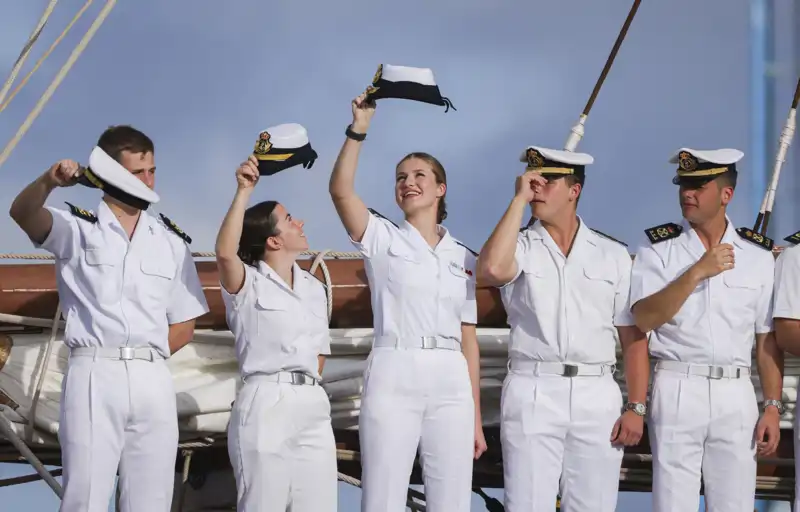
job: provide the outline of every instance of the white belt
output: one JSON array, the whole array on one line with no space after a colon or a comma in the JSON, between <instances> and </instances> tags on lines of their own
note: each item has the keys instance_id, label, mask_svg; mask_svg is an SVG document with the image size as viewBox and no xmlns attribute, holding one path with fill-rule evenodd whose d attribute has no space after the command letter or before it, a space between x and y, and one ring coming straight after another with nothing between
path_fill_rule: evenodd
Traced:
<instances>
[{"instance_id":1,"label":"white belt","mask_svg":"<svg viewBox=\"0 0 800 512\"><path fill-rule=\"evenodd\" d=\"M554 362L546 362L527 360L521 360L513 359L509 361L508 368L513 371L521 371L534 373L536 375L544 374L568 377L583 376L601 376L615 373L616 365L602 364L577 364Z\"/></svg>"},{"instance_id":2,"label":"white belt","mask_svg":"<svg viewBox=\"0 0 800 512\"><path fill-rule=\"evenodd\" d=\"M720 379L724 378L731 379L746 377L751 376L751 369L748 367L732 366L719 366L700 364L693 364L675 361L667 361L663 360L657 362L655 367L656 371L662 370L696 376L705 377L711 379Z\"/></svg>"},{"instance_id":3,"label":"white belt","mask_svg":"<svg viewBox=\"0 0 800 512\"><path fill-rule=\"evenodd\" d=\"M70 350L70 357L90 357L106 359L127 360L142 360L149 361L164 360L163 356L151 347L136 347L124 346L122 347L75 347Z\"/></svg>"},{"instance_id":4,"label":"white belt","mask_svg":"<svg viewBox=\"0 0 800 512\"><path fill-rule=\"evenodd\" d=\"M461 351L461 345L460 341L454 339L437 336L421 336L400 338L394 335L379 336L374 338L373 347L406 348L437 349L441 349Z\"/></svg>"},{"instance_id":5,"label":"white belt","mask_svg":"<svg viewBox=\"0 0 800 512\"><path fill-rule=\"evenodd\" d=\"M259 382L257 381L280 383L287 383L295 385L318 385L319 383L317 379L305 373L298 371L281 371L270 374L260 373L251 374L245 378L245 382Z\"/></svg>"}]
</instances>

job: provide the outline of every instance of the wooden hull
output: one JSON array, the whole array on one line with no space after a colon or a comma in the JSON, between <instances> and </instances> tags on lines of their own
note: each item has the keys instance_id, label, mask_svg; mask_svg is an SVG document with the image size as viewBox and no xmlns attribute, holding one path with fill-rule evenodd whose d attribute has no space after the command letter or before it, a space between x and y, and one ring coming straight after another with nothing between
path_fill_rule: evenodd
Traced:
<instances>
[{"instance_id":1,"label":"wooden hull","mask_svg":"<svg viewBox=\"0 0 800 512\"><path fill-rule=\"evenodd\" d=\"M54 265L50 263L0 265L0 313L47 319L53 318L58 302ZM349 328L372 327L373 320L369 289L363 260L359 258L325 259L333 286L333 310L330 328ZM196 261L196 266L210 309L209 313L198 319L197 328L204 329L227 330L224 305L220 294L217 268L215 261ZM488 327L507 328L506 315L497 288L480 286L477 293L479 326ZM303 269L311 268L312 260L302 260L298 262ZM314 275L324 283L324 275L318 267Z\"/></svg>"}]
</instances>

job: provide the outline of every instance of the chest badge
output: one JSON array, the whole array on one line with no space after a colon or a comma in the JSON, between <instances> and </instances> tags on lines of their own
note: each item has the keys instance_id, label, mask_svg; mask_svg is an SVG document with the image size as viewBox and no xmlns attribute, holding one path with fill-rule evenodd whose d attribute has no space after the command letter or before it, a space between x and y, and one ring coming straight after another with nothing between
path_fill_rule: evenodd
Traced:
<instances>
[{"instance_id":1,"label":"chest badge","mask_svg":"<svg viewBox=\"0 0 800 512\"><path fill-rule=\"evenodd\" d=\"M471 270L467 269L461 265L460 265L454 261L451 261L450 264L451 267L456 269L471 277L473 276L473 272Z\"/></svg>"}]
</instances>

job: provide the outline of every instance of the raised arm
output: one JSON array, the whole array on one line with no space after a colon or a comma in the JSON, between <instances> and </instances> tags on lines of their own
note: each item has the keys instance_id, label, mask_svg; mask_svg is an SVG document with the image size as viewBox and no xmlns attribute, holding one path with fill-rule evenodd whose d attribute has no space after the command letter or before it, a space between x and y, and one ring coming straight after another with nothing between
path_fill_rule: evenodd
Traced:
<instances>
[{"instance_id":1,"label":"raised arm","mask_svg":"<svg viewBox=\"0 0 800 512\"><path fill-rule=\"evenodd\" d=\"M245 278L245 271L244 264L238 255L239 242L242 234L244 214L252 192L259 179L258 162L252 154L248 160L242 163L236 171L237 189L231 205L223 220L217 236L215 250L220 282L227 292L231 294L237 294L242 288Z\"/></svg>"},{"instance_id":2,"label":"raised arm","mask_svg":"<svg viewBox=\"0 0 800 512\"><path fill-rule=\"evenodd\" d=\"M27 235L34 244L39 245L43 244L50 234L54 222L52 213L43 206L45 202L53 190L58 187L68 187L75 184L79 175L79 166L77 162L70 160L61 160L52 166L24 189L20 193L12 203L9 213L11 217Z\"/></svg>"},{"instance_id":3,"label":"raised arm","mask_svg":"<svg viewBox=\"0 0 800 512\"><path fill-rule=\"evenodd\" d=\"M502 286L513 280L519 273L518 265L516 259L516 247L520 227L526 206L534 200L534 188L537 184L545 185L546 181L538 172L528 171L516 179L515 195L505 213L487 241L481 249L478 261L478 272L479 280L491 286Z\"/></svg>"},{"instance_id":4,"label":"raised arm","mask_svg":"<svg viewBox=\"0 0 800 512\"><path fill-rule=\"evenodd\" d=\"M360 242L367 227L368 213L366 206L356 193L354 183L359 154L363 143L347 136L336 161L329 183L329 192L338 214L348 234L353 241ZM359 135L366 135L369 126L376 107L374 102L370 103L366 102L366 92L352 101L353 120L349 130Z\"/></svg>"},{"instance_id":5,"label":"raised arm","mask_svg":"<svg viewBox=\"0 0 800 512\"><path fill-rule=\"evenodd\" d=\"M637 325L641 331L646 332L654 330L670 320L675 316L691 294L701 282L722 272L733 268L733 247L729 244L720 244L708 250L698 262L693 265L677 278L658 291L638 300L636 289L641 290L643 281L647 279L649 274L656 274L657 270L653 268L652 256L646 256L640 261L638 256L633 263L632 284L632 294L636 299L632 298L632 311Z\"/></svg>"}]
</instances>

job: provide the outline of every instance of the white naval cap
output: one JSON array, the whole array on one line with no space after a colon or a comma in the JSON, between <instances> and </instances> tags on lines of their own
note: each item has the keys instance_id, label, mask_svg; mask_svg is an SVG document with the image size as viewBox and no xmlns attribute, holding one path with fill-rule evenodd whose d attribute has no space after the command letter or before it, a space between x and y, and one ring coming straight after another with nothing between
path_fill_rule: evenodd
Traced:
<instances>
[{"instance_id":1,"label":"white naval cap","mask_svg":"<svg viewBox=\"0 0 800 512\"><path fill-rule=\"evenodd\" d=\"M259 163L258 167L260 175L271 175L299 164L302 164L304 168L311 168L318 155L311 146L306 128L296 123L287 123L270 127L260 132L253 153Z\"/></svg>"},{"instance_id":2,"label":"white naval cap","mask_svg":"<svg viewBox=\"0 0 800 512\"><path fill-rule=\"evenodd\" d=\"M672 155L668 162L678 165L677 173L673 180L674 184L689 181L704 181L709 180L729 171L736 171L736 163L743 159L744 153L740 150L729 148L710 150L701 150L683 147Z\"/></svg>"},{"instance_id":3,"label":"white naval cap","mask_svg":"<svg viewBox=\"0 0 800 512\"><path fill-rule=\"evenodd\" d=\"M539 146L528 146L522 153L519 161L527 163L527 170L536 170L545 176L550 175L575 175L579 177L584 177L584 166L592 164L594 160L592 156L586 153L580 153L541 147Z\"/></svg>"},{"instance_id":4,"label":"white naval cap","mask_svg":"<svg viewBox=\"0 0 800 512\"><path fill-rule=\"evenodd\" d=\"M160 199L157 193L151 189L136 177L122 165L97 146L90 153L88 168L84 169L78 182L88 187L102 190L110 196L128 205L141 210L146 210L150 204L158 203Z\"/></svg>"},{"instance_id":5,"label":"white naval cap","mask_svg":"<svg viewBox=\"0 0 800 512\"><path fill-rule=\"evenodd\" d=\"M429 68L425 68L380 64L373 78L372 84L367 88L368 100L372 101L385 98L407 99L446 107L446 113L451 107L455 110L449 99L442 96L436 83L433 71Z\"/></svg>"}]
</instances>

